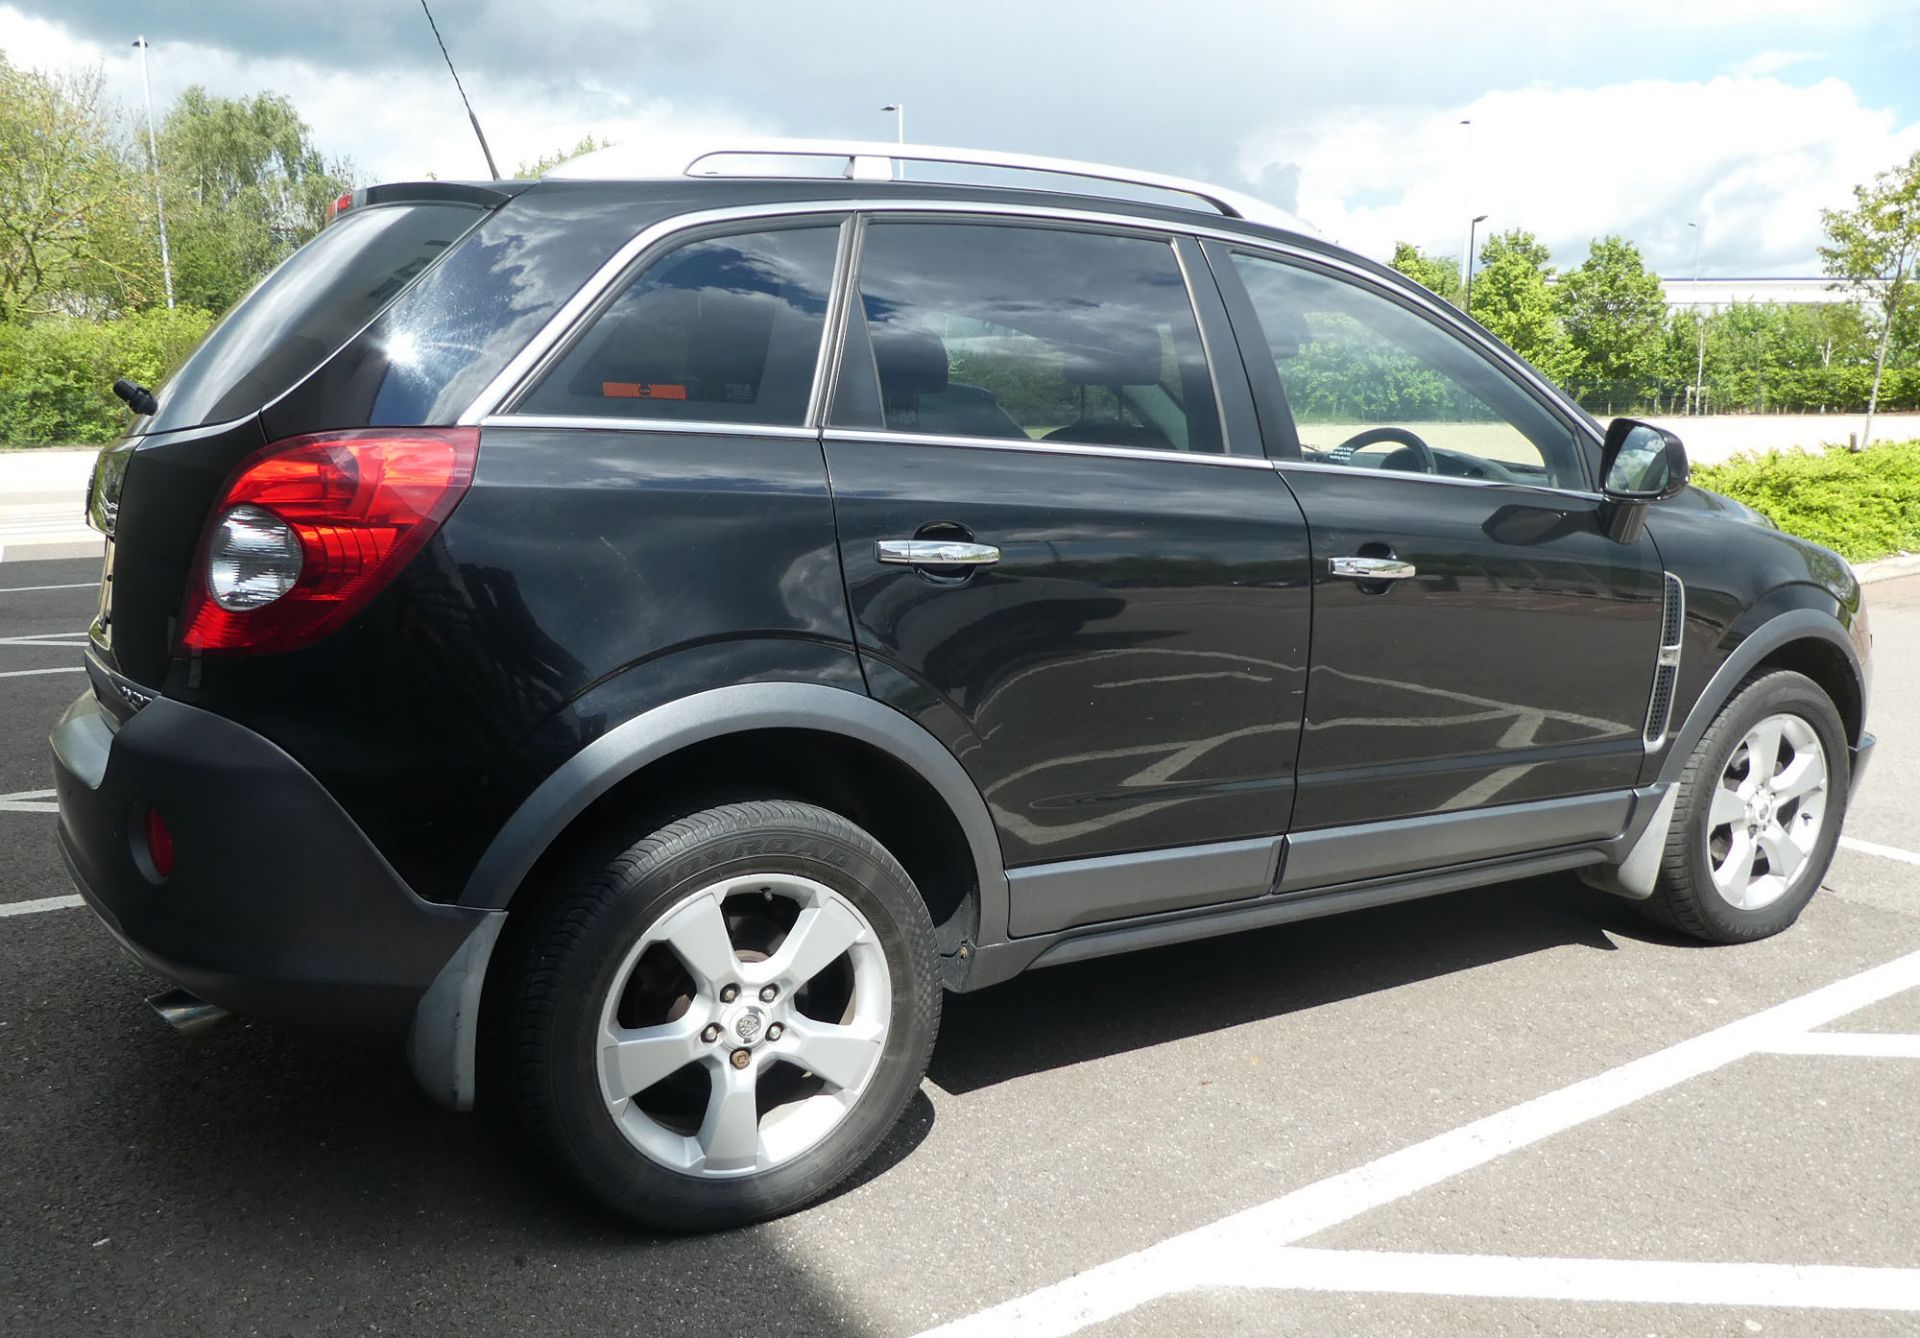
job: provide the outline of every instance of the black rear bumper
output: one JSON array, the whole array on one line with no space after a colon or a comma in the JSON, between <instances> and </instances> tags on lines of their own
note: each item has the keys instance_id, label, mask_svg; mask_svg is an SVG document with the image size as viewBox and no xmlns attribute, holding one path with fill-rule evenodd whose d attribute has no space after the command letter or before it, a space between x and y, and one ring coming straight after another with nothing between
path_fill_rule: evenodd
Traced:
<instances>
[{"instance_id":1,"label":"black rear bumper","mask_svg":"<svg viewBox=\"0 0 1920 1338\"><path fill-rule=\"evenodd\" d=\"M402 1037L425 990L486 913L428 902L415 895L314 777L275 744L230 720L158 697L117 728L90 691L72 704L51 735L62 852L77 889L120 942L151 969L207 1000L241 1015ZM175 863L171 876L158 880L145 860L141 816L148 805L158 812L174 836Z\"/></svg>"}]
</instances>

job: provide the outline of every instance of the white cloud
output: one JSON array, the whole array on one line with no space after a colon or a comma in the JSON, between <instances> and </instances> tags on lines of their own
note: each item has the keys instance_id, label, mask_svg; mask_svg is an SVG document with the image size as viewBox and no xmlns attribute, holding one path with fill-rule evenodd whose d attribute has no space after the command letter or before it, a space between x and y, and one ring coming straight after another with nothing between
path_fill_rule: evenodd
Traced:
<instances>
[{"instance_id":1,"label":"white cloud","mask_svg":"<svg viewBox=\"0 0 1920 1338\"><path fill-rule=\"evenodd\" d=\"M297 58L245 56L217 46L156 42L151 52L154 104L159 115L188 85L199 84L217 96L248 96L267 89L289 96L325 151L350 157L363 181L486 177L485 165L452 81L440 65L427 72L325 68ZM728 109L679 106L663 98L643 98L589 79L489 80L483 96L469 80L469 91L501 171L511 173L517 165L575 143L587 132L620 143L702 143L734 133L774 133L778 128ZM107 93L131 115L139 116L142 97L138 51L79 38L62 25L0 5L1 46L15 65L51 70L100 68Z\"/></svg>"},{"instance_id":2,"label":"white cloud","mask_svg":"<svg viewBox=\"0 0 1920 1338\"><path fill-rule=\"evenodd\" d=\"M1863 106L1849 85L1835 78L1798 88L1778 79L1724 76L1701 82L1642 81L1588 89L1532 87L1491 92L1462 107L1329 108L1299 123L1275 126L1242 139L1239 165L1252 181L1275 181L1297 169L1299 213L1347 246L1384 259L1398 239L1457 256L1464 248L1467 218L1487 213L1481 232L1522 227L1540 236L1563 266L1579 262L1593 237L1616 231L1639 244L1651 265L1683 274L1691 265L1690 219L1705 222L1703 269L1729 275L1812 271L1819 234L1819 209L1847 205L1851 188L1920 149L1920 123L1901 126L1892 112ZM1464 119L1472 120L1470 160Z\"/></svg>"},{"instance_id":3,"label":"white cloud","mask_svg":"<svg viewBox=\"0 0 1920 1338\"><path fill-rule=\"evenodd\" d=\"M1793 66L1802 64L1814 58L1816 53L1799 50L1768 49L1729 65L1725 72L1732 76L1742 78L1757 78L1777 74Z\"/></svg>"}]
</instances>

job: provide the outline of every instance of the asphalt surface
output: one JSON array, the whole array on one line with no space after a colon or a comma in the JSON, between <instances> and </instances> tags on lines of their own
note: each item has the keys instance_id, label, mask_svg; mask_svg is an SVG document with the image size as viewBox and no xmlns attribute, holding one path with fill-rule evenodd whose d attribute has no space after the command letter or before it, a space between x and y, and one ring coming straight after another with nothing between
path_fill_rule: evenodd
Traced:
<instances>
[{"instance_id":1,"label":"asphalt surface","mask_svg":"<svg viewBox=\"0 0 1920 1338\"><path fill-rule=\"evenodd\" d=\"M1158 1287L1153 1246L1920 950L1920 865L1843 848L1821 892L1794 931L1742 949L1698 948L1645 925L1629 905L1557 877L1049 971L949 1003L929 1080L901 1127L853 1185L813 1210L755 1229L690 1240L636 1235L575 1198L502 1117L443 1113L416 1091L398 1058L258 1024L187 1040L165 1031L140 1003L159 983L124 959L84 908L0 917L0 1334L919 1334L1147 1249L1136 1274ZM1361 1212L1297 1243L1358 1268L1350 1285L1249 1273L1190 1290L1168 1287L1084 1331L1103 1334L1883 1334L1920 1332L1920 1312L1632 1299L1431 1294L1407 1283L1404 1255L1483 1256L1920 1269L1920 1059L1761 1054L1740 1058ZM43 738L85 677L17 671L77 666L77 648L19 640L81 631L93 607L90 590L11 591L91 580L95 562L0 562L0 765L0 906L67 893L48 813L6 810L6 797L50 786ZM1851 838L1920 850L1907 778L1920 771L1920 579L1871 587L1878 670L1872 725L1883 743L1846 828ZM1920 989L1898 989L1827 1028L1899 1038L1920 1033ZM1884 1274L1920 1305L1920 1274ZM985 1316L973 1332L1037 1332Z\"/></svg>"}]
</instances>

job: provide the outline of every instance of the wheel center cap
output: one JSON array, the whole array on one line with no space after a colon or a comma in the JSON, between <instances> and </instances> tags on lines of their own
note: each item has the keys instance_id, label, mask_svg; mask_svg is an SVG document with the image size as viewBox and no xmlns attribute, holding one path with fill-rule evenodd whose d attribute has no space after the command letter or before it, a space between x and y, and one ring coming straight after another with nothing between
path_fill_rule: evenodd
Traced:
<instances>
[{"instance_id":1,"label":"wheel center cap","mask_svg":"<svg viewBox=\"0 0 1920 1338\"><path fill-rule=\"evenodd\" d=\"M767 1017L764 1011L756 1005L749 1004L735 1010L723 1026L742 1045L751 1046L761 1039L765 1032Z\"/></svg>"}]
</instances>

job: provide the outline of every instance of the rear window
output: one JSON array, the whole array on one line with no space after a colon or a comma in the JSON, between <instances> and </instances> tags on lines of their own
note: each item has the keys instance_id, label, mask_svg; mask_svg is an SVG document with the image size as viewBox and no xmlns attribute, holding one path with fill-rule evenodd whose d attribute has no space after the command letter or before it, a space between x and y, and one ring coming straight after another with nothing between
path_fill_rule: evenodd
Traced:
<instances>
[{"instance_id":1,"label":"rear window","mask_svg":"<svg viewBox=\"0 0 1920 1338\"><path fill-rule=\"evenodd\" d=\"M344 214L282 264L233 309L158 392L159 410L145 425L146 432L161 432L233 419L255 412L314 370L381 311L413 279L450 248L485 215L474 205L437 202L371 207Z\"/></svg>"}]
</instances>

